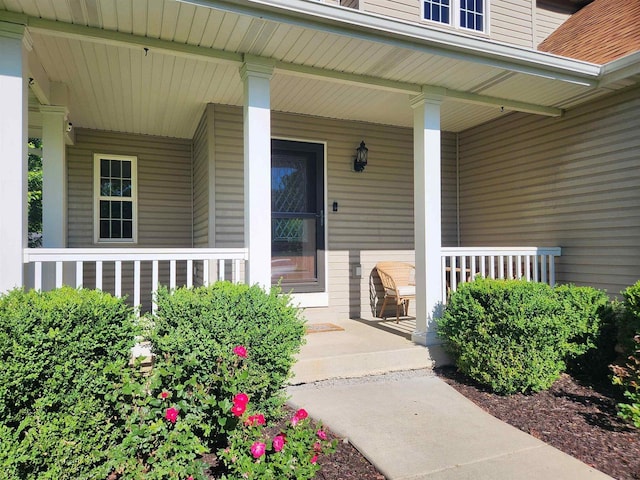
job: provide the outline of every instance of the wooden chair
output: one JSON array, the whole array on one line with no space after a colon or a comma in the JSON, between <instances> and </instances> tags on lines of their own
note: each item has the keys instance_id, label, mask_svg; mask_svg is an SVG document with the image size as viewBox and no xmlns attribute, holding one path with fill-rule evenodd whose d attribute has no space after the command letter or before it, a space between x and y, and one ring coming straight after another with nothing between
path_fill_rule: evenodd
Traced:
<instances>
[{"instance_id":1,"label":"wooden chair","mask_svg":"<svg viewBox=\"0 0 640 480\"><path fill-rule=\"evenodd\" d=\"M404 310L403 314L407 316L410 299L415 299L415 266L408 263L389 261L387 262L380 262L376 264L376 269L381 280L384 290L384 299L380 314L386 320L385 308L389 299L393 299L396 305L396 323L399 323L399 313L400 305L403 305Z\"/></svg>"}]
</instances>

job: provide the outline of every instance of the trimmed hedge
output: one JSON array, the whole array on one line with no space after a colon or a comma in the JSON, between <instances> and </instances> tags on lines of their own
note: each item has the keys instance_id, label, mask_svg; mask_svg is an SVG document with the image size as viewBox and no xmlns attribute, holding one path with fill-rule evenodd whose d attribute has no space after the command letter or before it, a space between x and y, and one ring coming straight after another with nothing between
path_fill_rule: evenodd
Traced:
<instances>
[{"instance_id":1,"label":"trimmed hedge","mask_svg":"<svg viewBox=\"0 0 640 480\"><path fill-rule=\"evenodd\" d=\"M251 371L236 385L239 389L249 394L257 409L268 413L277 411L284 402L283 388L290 377L295 355L303 344L305 331L304 322L297 308L291 305L290 298L275 287L267 294L260 287L218 282L210 286L191 289L183 288L170 292L165 288L158 291L154 333L151 338L156 356L156 364L171 356L171 361L183 366L185 379L195 375L199 382L207 383L207 379L215 375L218 362L238 345L243 345L248 349L252 367Z\"/></svg>"},{"instance_id":2,"label":"trimmed hedge","mask_svg":"<svg viewBox=\"0 0 640 480\"><path fill-rule=\"evenodd\" d=\"M491 387L493 391L503 394L542 390L548 388L566 368L567 360L582 355L595 345L595 340L599 334L600 314L609 301L604 292L588 287L562 286L554 289L546 284L515 280L497 280L478 278L474 282L462 284L451 297L443 315L438 321L438 330L461 371L478 381Z\"/></svg>"},{"instance_id":3,"label":"trimmed hedge","mask_svg":"<svg viewBox=\"0 0 640 480\"><path fill-rule=\"evenodd\" d=\"M121 432L111 428L110 420L115 413L103 397L113 390L113 377L107 371L124 369L128 363L130 350L136 340L132 310L120 300L98 291L64 288L43 293L14 290L0 298L0 470L12 478L49 479L106 478L107 472L97 467L105 461L108 447L119 439Z\"/></svg>"}]
</instances>

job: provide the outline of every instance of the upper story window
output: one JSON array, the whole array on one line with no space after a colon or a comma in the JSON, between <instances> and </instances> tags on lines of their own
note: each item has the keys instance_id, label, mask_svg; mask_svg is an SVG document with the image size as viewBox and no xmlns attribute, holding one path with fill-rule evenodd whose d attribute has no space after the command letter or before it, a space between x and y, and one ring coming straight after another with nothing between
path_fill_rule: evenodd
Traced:
<instances>
[{"instance_id":1,"label":"upper story window","mask_svg":"<svg viewBox=\"0 0 640 480\"><path fill-rule=\"evenodd\" d=\"M137 208L137 183L136 166L137 158L133 156L94 154L95 216L95 242L136 242Z\"/></svg>"},{"instance_id":2,"label":"upper story window","mask_svg":"<svg viewBox=\"0 0 640 480\"><path fill-rule=\"evenodd\" d=\"M482 32L486 31L485 23L486 21L486 0L423 0L423 19L452 26Z\"/></svg>"}]
</instances>

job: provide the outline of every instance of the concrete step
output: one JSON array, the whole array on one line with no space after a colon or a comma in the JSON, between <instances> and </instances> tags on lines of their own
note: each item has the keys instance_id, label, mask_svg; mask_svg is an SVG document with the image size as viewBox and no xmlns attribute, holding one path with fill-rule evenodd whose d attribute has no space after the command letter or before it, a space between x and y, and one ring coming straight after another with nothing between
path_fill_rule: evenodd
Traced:
<instances>
[{"instance_id":1,"label":"concrete step","mask_svg":"<svg viewBox=\"0 0 640 480\"><path fill-rule=\"evenodd\" d=\"M336 378L353 378L396 371L432 368L442 355L440 347L434 349L416 345L410 339L410 334L402 329L413 331L411 325L398 326L382 325L378 322L370 322L359 320L348 320L329 324L340 329L324 330L316 323L309 325L309 331L313 332L306 335L306 343L298 355L296 363L293 368L294 376L290 382L294 385Z\"/></svg>"}]
</instances>

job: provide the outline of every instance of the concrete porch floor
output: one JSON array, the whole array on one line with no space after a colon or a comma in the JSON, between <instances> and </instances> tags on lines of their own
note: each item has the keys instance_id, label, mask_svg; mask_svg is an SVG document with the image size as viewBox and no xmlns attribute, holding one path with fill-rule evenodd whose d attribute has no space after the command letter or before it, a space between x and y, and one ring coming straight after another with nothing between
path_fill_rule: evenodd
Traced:
<instances>
[{"instance_id":1,"label":"concrete porch floor","mask_svg":"<svg viewBox=\"0 0 640 480\"><path fill-rule=\"evenodd\" d=\"M441 347L430 347L418 346L410 340L415 328L415 318L401 319L397 325L394 318L369 320L361 319L351 319L328 322L343 329L338 331L318 331L306 334L306 342L297 357L297 361L293 368L294 376L291 380L291 384L300 384L335 378L350 378L396 371L428 368L447 362ZM320 322L315 320L307 323L311 328Z\"/></svg>"}]
</instances>

